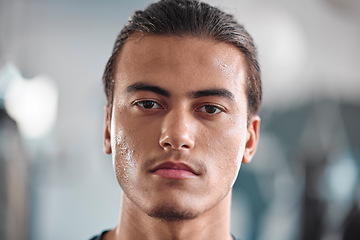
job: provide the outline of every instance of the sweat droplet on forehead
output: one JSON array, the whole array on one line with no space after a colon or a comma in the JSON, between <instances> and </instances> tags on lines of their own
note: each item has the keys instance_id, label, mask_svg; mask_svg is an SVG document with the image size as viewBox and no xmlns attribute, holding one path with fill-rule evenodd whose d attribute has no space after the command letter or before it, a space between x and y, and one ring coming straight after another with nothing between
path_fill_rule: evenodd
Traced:
<instances>
[{"instance_id":1,"label":"sweat droplet on forehead","mask_svg":"<svg viewBox=\"0 0 360 240\"><path fill-rule=\"evenodd\" d=\"M244 88L245 81L246 77L246 68L243 67L246 66L242 53L236 50L234 51L232 48L232 52L238 54L238 58L236 59L230 59L227 55L223 56L219 56L215 59L215 63L225 78L232 80L234 86L236 86L239 90L243 90L238 88Z\"/></svg>"}]
</instances>

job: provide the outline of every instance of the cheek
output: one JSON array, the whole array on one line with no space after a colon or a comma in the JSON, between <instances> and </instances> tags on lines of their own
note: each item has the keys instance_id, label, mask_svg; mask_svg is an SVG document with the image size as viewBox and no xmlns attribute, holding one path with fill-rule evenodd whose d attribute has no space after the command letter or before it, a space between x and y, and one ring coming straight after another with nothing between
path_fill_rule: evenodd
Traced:
<instances>
[{"instance_id":1,"label":"cheek","mask_svg":"<svg viewBox=\"0 0 360 240\"><path fill-rule=\"evenodd\" d=\"M111 141L111 145L113 152L112 158L113 162L113 166L117 177L119 181L128 182L130 177L134 175L135 171L135 156L136 152L134 146L135 143L132 140L131 135L131 131L124 130L126 128L116 127L112 123Z\"/></svg>"},{"instance_id":2,"label":"cheek","mask_svg":"<svg viewBox=\"0 0 360 240\"><path fill-rule=\"evenodd\" d=\"M219 133L220 138L215 139L215 145L214 151L217 155L215 159L217 159L216 163L219 170L219 177L224 179L225 184L233 184L236 179L238 173L241 165L242 159L244 153L246 140L246 123L240 122L233 123L228 127L223 129L220 135Z\"/></svg>"},{"instance_id":3,"label":"cheek","mask_svg":"<svg viewBox=\"0 0 360 240\"><path fill-rule=\"evenodd\" d=\"M111 124L111 145L113 152L112 158L113 162L113 166L118 180L121 186L122 187L126 187L121 184L130 182L133 184L140 176L142 170L141 166L148 157L150 151L157 147L155 138L158 136L156 126L148 127L148 124L141 122L137 122L132 119L126 119L117 117L118 121L114 120ZM125 112L121 115L127 115Z\"/></svg>"}]
</instances>

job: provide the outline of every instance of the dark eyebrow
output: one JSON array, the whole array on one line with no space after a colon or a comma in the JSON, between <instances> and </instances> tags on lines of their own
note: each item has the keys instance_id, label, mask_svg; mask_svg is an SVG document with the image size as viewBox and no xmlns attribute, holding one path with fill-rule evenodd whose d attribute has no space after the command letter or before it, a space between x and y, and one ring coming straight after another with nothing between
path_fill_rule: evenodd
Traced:
<instances>
[{"instance_id":1,"label":"dark eyebrow","mask_svg":"<svg viewBox=\"0 0 360 240\"><path fill-rule=\"evenodd\" d=\"M225 89L209 89L207 90L202 90L193 92L189 95L193 98L199 98L209 96L217 96L224 97L232 101L236 100L235 99L234 94L229 91Z\"/></svg>"},{"instance_id":2,"label":"dark eyebrow","mask_svg":"<svg viewBox=\"0 0 360 240\"><path fill-rule=\"evenodd\" d=\"M127 87L127 93L129 93L139 91L148 91L153 92L157 94L159 94L166 97L170 97L170 93L166 90L160 87L153 85L142 83L136 83Z\"/></svg>"}]
</instances>

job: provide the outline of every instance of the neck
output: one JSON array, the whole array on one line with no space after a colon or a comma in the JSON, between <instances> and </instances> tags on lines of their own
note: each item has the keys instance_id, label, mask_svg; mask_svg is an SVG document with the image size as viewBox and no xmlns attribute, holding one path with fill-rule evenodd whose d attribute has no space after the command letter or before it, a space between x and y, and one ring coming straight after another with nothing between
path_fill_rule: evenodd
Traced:
<instances>
[{"instance_id":1,"label":"neck","mask_svg":"<svg viewBox=\"0 0 360 240\"><path fill-rule=\"evenodd\" d=\"M122 207L119 225L105 236L105 240L133 240L137 239L158 240L169 239L174 240L191 239L189 240L212 239L224 239L228 240L232 239L230 235L230 217L231 191L230 193L215 206L199 215L197 218L189 220L175 221L169 221L151 217L145 213L123 194L122 201Z\"/></svg>"}]
</instances>

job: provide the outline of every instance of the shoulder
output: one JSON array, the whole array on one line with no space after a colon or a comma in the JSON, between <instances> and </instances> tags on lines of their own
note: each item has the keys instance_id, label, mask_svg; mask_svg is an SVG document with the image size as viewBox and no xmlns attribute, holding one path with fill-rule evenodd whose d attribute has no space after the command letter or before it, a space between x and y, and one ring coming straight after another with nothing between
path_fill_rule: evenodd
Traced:
<instances>
[{"instance_id":1,"label":"shoulder","mask_svg":"<svg viewBox=\"0 0 360 240\"><path fill-rule=\"evenodd\" d=\"M232 236L233 240L242 240L238 238L236 238L233 234Z\"/></svg>"},{"instance_id":2,"label":"shoulder","mask_svg":"<svg viewBox=\"0 0 360 240\"><path fill-rule=\"evenodd\" d=\"M104 235L106 234L104 233L106 233L110 230L106 230L104 231L99 235L97 235L91 238L90 240L102 240Z\"/></svg>"}]
</instances>

